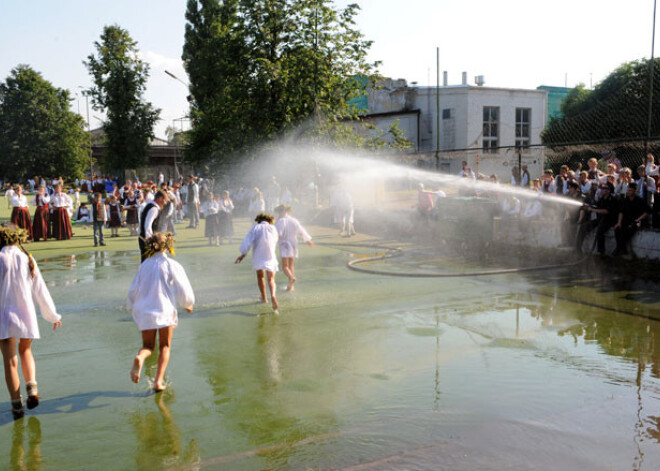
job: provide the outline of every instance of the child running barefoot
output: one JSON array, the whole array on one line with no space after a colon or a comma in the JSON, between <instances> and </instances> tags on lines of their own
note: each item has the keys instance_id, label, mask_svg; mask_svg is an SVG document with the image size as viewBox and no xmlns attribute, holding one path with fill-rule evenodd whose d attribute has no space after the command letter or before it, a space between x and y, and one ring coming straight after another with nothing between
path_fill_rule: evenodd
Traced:
<instances>
[{"instance_id":1,"label":"child running barefoot","mask_svg":"<svg viewBox=\"0 0 660 471\"><path fill-rule=\"evenodd\" d=\"M296 280L294 265L294 259L298 257L298 242L297 237L299 234L310 247L314 246L310 236L297 219L290 216L291 207L286 205L280 205L274 209L278 214L278 220L275 225L278 232L280 254L282 261L282 268L289 280L286 291L293 291Z\"/></svg>"},{"instance_id":2,"label":"child running barefoot","mask_svg":"<svg viewBox=\"0 0 660 471\"><path fill-rule=\"evenodd\" d=\"M32 340L40 337L36 314L35 303L39 306L42 317L53 325L54 331L62 325L61 316L56 312L56 308L35 261L25 250L22 244L27 238L27 232L10 223L5 223L0 228L0 347L3 357L6 382L12 404L12 412L14 419L20 419L24 414L23 405L20 390L20 379L18 369L17 347L27 391L27 408L32 409L39 405L39 395L37 387L35 362L31 349Z\"/></svg>"},{"instance_id":3,"label":"child running barefoot","mask_svg":"<svg viewBox=\"0 0 660 471\"><path fill-rule=\"evenodd\" d=\"M258 286L262 302L267 304L266 289L266 276L271 295L271 301L273 310L277 312L279 307L276 297L276 287L274 279L275 272L278 272L278 264L275 250L278 239L277 229L272 225L274 219L272 215L264 213L260 213L255 218L256 224L251 229L245 237L239 249L241 254L235 261L236 264L240 263L251 249L253 250L253 269L256 270Z\"/></svg>"},{"instance_id":4,"label":"child running barefoot","mask_svg":"<svg viewBox=\"0 0 660 471\"><path fill-rule=\"evenodd\" d=\"M133 318L142 334L142 346L134 360L130 375L133 382L138 383L144 362L154 351L157 332L159 339L159 354L156 378L154 382L154 390L161 393L166 387L164 380L165 372L169 361L172 336L174 327L178 324L177 305L182 307L188 312L192 312L195 300L192 288L183 267L177 262L168 258L166 252L173 253L174 239L171 234L156 233L145 241L148 258L141 264L129 290L127 307L132 313Z\"/></svg>"}]
</instances>

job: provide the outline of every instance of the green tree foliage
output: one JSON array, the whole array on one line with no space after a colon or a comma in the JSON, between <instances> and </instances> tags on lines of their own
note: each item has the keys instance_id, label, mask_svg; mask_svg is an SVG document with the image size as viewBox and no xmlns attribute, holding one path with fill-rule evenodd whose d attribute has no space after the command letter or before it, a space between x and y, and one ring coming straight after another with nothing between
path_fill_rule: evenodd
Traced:
<instances>
[{"instance_id":1,"label":"green tree foliage","mask_svg":"<svg viewBox=\"0 0 660 471\"><path fill-rule=\"evenodd\" d=\"M104 27L100 40L94 43L96 54L89 55L85 63L92 77L94 85L88 92L95 110L104 110L108 116L103 126L106 137L107 147L102 165L107 170L120 170L139 167L146 163L149 143L154 136L153 128L159 118L160 110L155 108L143 98L150 67L138 58L137 42L132 39L127 31L116 25Z\"/></svg>"},{"instance_id":2,"label":"green tree foliage","mask_svg":"<svg viewBox=\"0 0 660 471\"><path fill-rule=\"evenodd\" d=\"M364 92L359 81L350 79L357 75L371 77L374 66L366 63L366 55L371 44L354 27L354 18L358 10L357 4L340 11L334 8L331 0L189 0L186 15L187 20L183 56L190 81L190 91L194 98L191 111L193 123L187 157L189 161L222 160L229 155L240 155L305 123L313 123L302 128L305 135L333 136L332 126L356 111L347 104L349 100Z\"/></svg>"},{"instance_id":3,"label":"green tree foliage","mask_svg":"<svg viewBox=\"0 0 660 471\"><path fill-rule=\"evenodd\" d=\"M592 91L588 90L581 84L570 92L561 108L565 117L552 120L541 135L544 144L552 146L556 144L613 140L638 139L646 137L649 93L649 70L650 62L646 60L639 60L624 64L615 70ZM653 98L654 118L652 125L652 136L660 136L660 122L657 117L660 110L660 65L656 59L653 64L654 82Z\"/></svg>"},{"instance_id":4,"label":"green tree foliage","mask_svg":"<svg viewBox=\"0 0 660 471\"><path fill-rule=\"evenodd\" d=\"M55 87L27 65L20 65L13 70L4 82L0 84L0 175L11 180L37 175L60 176L70 179L82 176L84 171L89 165L89 137L84 128L84 122L81 116L69 110L69 91Z\"/></svg>"}]
</instances>

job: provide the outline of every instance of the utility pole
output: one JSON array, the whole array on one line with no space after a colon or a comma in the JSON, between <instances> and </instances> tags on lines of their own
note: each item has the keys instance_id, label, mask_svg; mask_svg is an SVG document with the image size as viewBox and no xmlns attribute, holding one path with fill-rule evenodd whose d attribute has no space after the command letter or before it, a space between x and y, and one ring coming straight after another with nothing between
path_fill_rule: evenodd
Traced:
<instances>
[{"instance_id":1,"label":"utility pole","mask_svg":"<svg viewBox=\"0 0 660 471\"><path fill-rule=\"evenodd\" d=\"M440 165L440 101L440 55L439 46L436 49L437 54L436 55L436 108L436 151L435 155L436 161L436 169L439 169Z\"/></svg>"},{"instance_id":2,"label":"utility pole","mask_svg":"<svg viewBox=\"0 0 660 471\"><path fill-rule=\"evenodd\" d=\"M93 176L93 156L92 141L91 128L89 106L88 91L81 86L77 87L82 90L82 94L85 96L86 102L87 127L88 136L90 140L89 152L90 162L90 181Z\"/></svg>"},{"instance_id":3,"label":"utility pole","mask_svg":"<svg viewBox=\"0 0 660 471\"><path fill-rule=\"evenodd\" d=\"M648 145L651 137L652 127L653 94L654 80L654 53L655 31L656 5L656 0L654 0L652 30L651 57L649 63L649 100L648 109L647 130L646 139L644 145L644 154L647 155L648 151Z\"/></svg>"}]
</instances>

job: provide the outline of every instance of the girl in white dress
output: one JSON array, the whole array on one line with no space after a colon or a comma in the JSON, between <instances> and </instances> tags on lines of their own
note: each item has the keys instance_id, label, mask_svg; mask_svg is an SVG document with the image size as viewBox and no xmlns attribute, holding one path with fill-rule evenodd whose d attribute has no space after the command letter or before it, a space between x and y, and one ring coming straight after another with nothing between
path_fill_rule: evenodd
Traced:
<instances>
[{"instance_id":1,"label":"girl in white dress","mask_svg":"<svg viewBox=\"0 0 660 471\"><path fill-rule=\"evenodd\" d=\"M271 301L273 310L277 312L279 307L276 297L276 288L274 278L275 273L278 271L278 264L276 254L276 247L278 239L277 229L273 225L274 219L272 215L264 213L259 213L255 220L257 224L254 225L245 237L239 249L241 254L235 261L236 264L241 263L251 248L253 252L253 269L256 270L257 282L261 297L261 302L267 303L266 292L266 277L268 283L271 295Z\"/></svg>"},{"instance_id":2,"label":"girl in white dress","mask_svg":"<svg viewBox=\"0 0 660 471\"><path fill-rule=\"evenodd\" d=\"M127 307L142 334L142 346L134 360L130 375L133 382L138 383L144 362L154 351L157 332L159 339L159 354L157 370L153 389L158 393L166 388L164 377L169 360L173 329L178 324L177 305L184 308L188 312L192 312L195 300L192 288L183 267L177 262L167 257L166 252L173 253L174 240L171 234L156 233L145 241L148 258L141 264L129 289Z\"/></svg>"},{"instance_id":3,"label":"girl in white dress","mask_svg":"<svg viewBox=\"0 0 660 471\"><path fill-rule=\"evenodd\" d=\"M43 318L53 324L54 331L62 325L61 317L58 313L36 263L25 250L22 244L28 238L25 231L10 223L5 223L0 228L0 348L3 357L6 382L12 404L12 412L15 419L23 418L24 412L20 389L20 379L18 369L17 348L27 391L27 408L33 410L39 403L39 396L37 387L35 362L31 349L32 340L40 337L35 305L38 305Z\"/></svg>"},{"instance_id":4,"label":"girl in white dress","mask_svg":"<svg viewBox=\"0 0 660 471\"><path fill-rule=\"evenodd\" d=\"M286 291L293 291L296 280L295 274L294 261L298 256L298 236L299 234L310 247L314 246L310 236L297 219L290 216L291 207L283 204L275 208L278 215L278 220L275 225L278 233L280 254L282 261L282 268L289 280Z\"/></svg>"}]
</instances>

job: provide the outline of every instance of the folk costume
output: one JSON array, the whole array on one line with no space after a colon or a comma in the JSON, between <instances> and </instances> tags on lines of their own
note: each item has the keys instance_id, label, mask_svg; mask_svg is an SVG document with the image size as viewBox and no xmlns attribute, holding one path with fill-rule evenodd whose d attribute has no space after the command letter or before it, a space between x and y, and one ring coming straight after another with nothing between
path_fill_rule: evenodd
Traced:
<instances>
[{"instance_id":1,"label":"folk costume","mask_svg":"<svg viewBox=\"0 0 660 471\"><path fill-rule=\"evenodd\" d=\"M135 225L139 224L138 211L138 200L136 196L132 197L125 197L126 220L127 225Z\"/></svg>"},{"instance_id":2,"label":"folk costume","mask_svg":"<svg viewBox=\"0 0 660 471\"><path fill-rule=\"evenodd\" d=\"M219 220L219 227L220 231L219 235L221 239L227 238L231 238L234 234L232 213L234 209L234 205L231 199L227 198L228 199L220 199L220 205L218 214Z\"/></svg>"},{"instance_id":3,"label":"folk costume","mask_svg":"<svg viewBox=\"0 0 660 471\"><path fill-rule=\"evenodd\" d=\"M36 194L33 203L36 207L33 219L32 231L33 239L38 242L41 239L46 240L51 237L50 230L50 209L49 204L50 200L50 196L43 194Z\"/></svg>"},{"instance_id":4,"label":"folk costume","mask_svg":"<svg viewBox=\"0 0 660 471\"><path fill-rule=\"evenodd\" d=\"M109 228L120 228L122 224L121 217L121 205L117 202L107 203L109 218Z\"/></svg>"},{"instance_id":5,"label":"folk costume","mask_svg":"<svg viewBox=\"0 0 660 471\"><path fill-rule=\"evenodd\" d=\"M11 203L13 207L11 218L12 223L28 232L28 240L32 240L32 223L28 207L28 202L25 195L16 193L11 198Z\"/></svg>"},{"instance_id":6,"label":"folk costume","mask_svg":"<svg viewBox=\"0 0 660 471\"><path fill-rule=\"evenodd\" d=\"M94 201L92 205L93 231L94 243L95 248L100 242L101 246L105 246L104 235L103 231L104 227L107 222L107 211L106 206L100 201Z\"/></svg>"},{"instance_id":7,"label":"folk costume","mask_svg":"<svg viewBox=\"0 0 660 471\"><path fill-rule=\"evenodd\" d=\"M206 203L205 224L205 237L209 238L214 240L220 236L220 219L219 217L220 203L214 200L212 200Z\"/></svg>"},{"instance_id":8,"label":"folk costume","mask_svg":"<svg viewBox=\"0 0 660 471\"><path fill-rule=\"evenodd\" d=\"M51 231L52 237L59 240L69 240L72 236L72 232L69 211L72 206L72 202L70 197L66 194L61 192L59 193L55 193L51 198L51 204L53 208L51 219L52 228Z\"/></svg>"}]
</instances>

